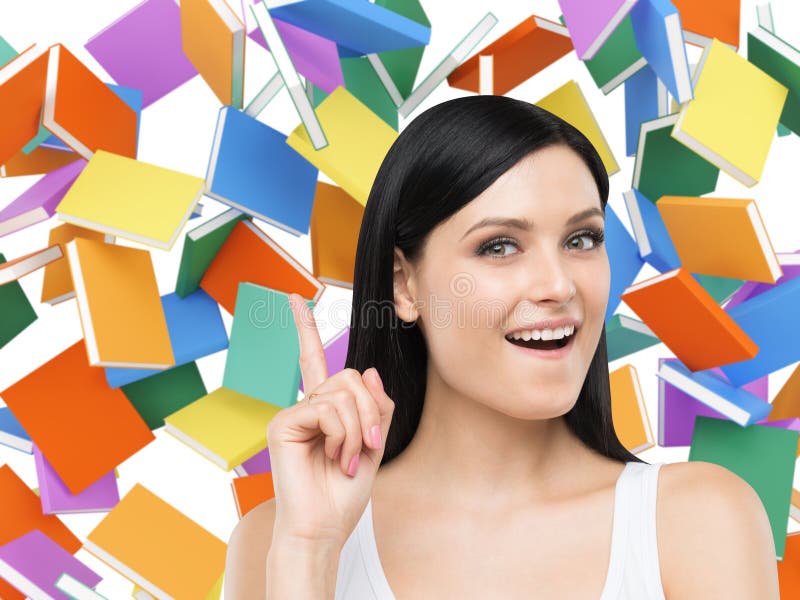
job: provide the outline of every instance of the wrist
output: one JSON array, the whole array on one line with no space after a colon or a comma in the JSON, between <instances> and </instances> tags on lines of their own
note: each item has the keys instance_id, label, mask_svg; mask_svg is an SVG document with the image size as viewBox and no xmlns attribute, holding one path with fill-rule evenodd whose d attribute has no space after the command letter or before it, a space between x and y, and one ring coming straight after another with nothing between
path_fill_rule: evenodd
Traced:
<instances>
[{"instance_id":1,"label":"wrist","mask_svg":"<svg viewBox=\"0 0 800 600\"><path fill-rule=\"evenodd\" d=\"M328 600L334 598L341 546L338 542L322 540L311 540L277 532L273 537L267 559L267 599L307 600L311 598Z\"/></svg>"}]
</instances>

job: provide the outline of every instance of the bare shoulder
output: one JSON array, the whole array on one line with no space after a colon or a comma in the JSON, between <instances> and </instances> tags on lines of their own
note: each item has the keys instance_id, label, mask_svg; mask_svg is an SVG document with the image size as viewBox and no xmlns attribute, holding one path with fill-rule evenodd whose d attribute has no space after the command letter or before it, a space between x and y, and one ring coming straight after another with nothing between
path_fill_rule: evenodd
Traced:
<instances>
[{"instance_id":1,"label":"bare shoulder","mask_svg":"<svg viewBox=\"0 0 800 600\"><path fill-rule=\"evenodd\" d=\"M266 593L266 559L271 545L275 514L275 500L274 498L251 509L235 526L228 543L224 580L225 600L264 600Z\"/></svg>"},{"instance_id":2,"label":"bare shoulder","mask_svg":"<svg viewBox=\"0 0 800 600\"><path fill-rule=\"evenodd\" d=\"M749 483L731 471L719 465L702 461L664 464L660 469L657 496L657 536L663 586L666 598L724 598L732 600L779 599L775 546L771 527L761 499Z\"/></svg>"}]
</instances>

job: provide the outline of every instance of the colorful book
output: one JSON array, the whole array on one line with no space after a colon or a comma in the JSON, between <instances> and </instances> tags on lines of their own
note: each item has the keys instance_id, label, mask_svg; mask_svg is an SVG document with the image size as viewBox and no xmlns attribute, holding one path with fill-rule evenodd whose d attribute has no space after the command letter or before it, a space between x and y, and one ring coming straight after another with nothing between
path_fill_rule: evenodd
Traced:
<instances>
[{"instance_id":1,"label":"colorful book","mask_svg":"<svg viewBox=\"0 0 800 600\"><path fill-rule=\"evenodd\" d=\"M603 133L582 91L576 81L572 79L534 104L545 109L567 121L587 137L599 154L606 168L608 175L612 175L619 170L619 166Z\"/></svg>"},{"instance_id":2,"label":"colorful book","mask_svg":"<svg viewBox=\"0 0 800 600\"><path fill-rule=\"evenodd\" d=\"M56 244L0 264L0 286L17 280L20 278L63 258L64 254L61 247Z\"/></svg>"},{"instance_id":3,"label":"colorful book","mask_svg":"<svg viewBox=\"0 0 800 600\"><path fill-rule=\"evenodd\" d=\"M642 259L661 272L681 267L681 260L677 252L669 231L664 222L663 214L659 212L659 208L636 189L631 189L623 194L627 211L631 222L634 234ZM693 273L694 269L689 268Z\"/></svg>"},{"instance_id":4,"label":"colorful book","mask_svg":"<svg viewBox=\"0 0 800 600\"><path fill-rule=\"evenodd\" d=\"M59 218L66 222L165 250L171 249L202 195L204 187L203 179L105 151L98 151L85 167L56 209Z\"/></svg>"},{"instance_id":5,"label":"colorful book","mask_svg":"<svg viewBox=\"0 0 800 600\"><path fill-rule=\"evenodd\" d=\"M606 95L633 76L643 67L647 66L647 62L636 45L630 14L628 14L606 40L591 59L587 59L583 62L598 88Z\"/></svg>"},{"instance_id":6,"label":"colorful book","mask_svg":"<svg viewBox=\"0 0 800 600\"><path fill-rule=\"evenodd\" d=\"M0 35L0 67L4 66L7 63L16 56L18 55L14 48Z\"/></svg>"},{"instance_id":7,"label":"colorful book","mask_svg":"<svg viewBox=\"0 0 800 600\"><path fill-rule=\"evenodd\" d=\"M121 391L109 388L102 371L87 364L84 342L80 340L3 391L0 396L47 458L73 495L81 492L153 440L153 434Z\"/></svg>"},{"instance_id":8,"label":"colorful book","mask_svg":"<svg viewBox=\"0 0 800 600\"><path fill-rule=\"evenodd\" d=\"M778 252L779 262L783 273L774 284L755 281L747 281L737 288L725 306L726 310L732 309L734 307L750 298L755 297L783 283L800 276L800 265L784 260L787 255L782 255Z\"/></svg>"},{"instance_id":9,"label":"colorful book","mask_svg":"<svg viewBox=\"0 0 800 600\"><path fill-rule=\"evenodd\" d=\"M638 147L635 160L632 187L637 189L653 202L657 202L662 195L686 195L699 196L715 191L720 170L715 165L674 139L671 134L679 115L674 114L642 123L638 139Z\"/></svg>"},{"instance_id":10,"label":"colorful book","mask_svg":"<svg viewBox=\"0 0 800 600\"><path fill-rule=\"evenodd\" d=\"M218 304L203 290L199 289L182 299L174 293L161 296L161 303L174 358L175 366L183 365L228 348L228 335L224 325ZM104 370L109 387L116 388L158 374L160 370L149 370L137 368L108 368Z\"/></svg>"},{"instance_id":11,"label":"colorful book","mask_svg":"<svg viewBox=\"0 0 800 600\"><path fill-rule=\"evenodd\" d=\"M418 46L410 48L393 50L377 53L377 57L385 74L391 81L401 99L407 98L411 93L418 74L423 54L427 46ZM420 0L375 0L376 4L410 19L429 29L431 25Z\"/></svg>"},{"instance_id":12,"label":"colorful book","mask_svg":"<svg viewBox=\"0 0 800 600\"><path fill-rule=\"evenodd\" d=\"M175 288L175 293L182 298L187 296L199 288L200 282L209 266L227 239L237 222L251 217L233 208L231 208L189 231L185 237Z\"/></svg>"},{"instance_id":13,"label":"colorful book","mask_svg":"<svg viewBox=\"0 0 800 600\"><path fill-rule=\"evenodd\" d=\"M165 417L165 431L197 452L227 472L267 447L266 429L272 419L282 408L224 387L220 387L185 407Z\"/></svg>"},{"instance_id":14,"label":"colorful book","mask_svg":"<svg viewBox=\"0 0 800 600\"><path fill-rule=\"evenodd\" d=\"M7 446L29 454L33 454L33 444L30 437L8 407L0 407L0 443Z\"/></svg>"},{"instance_id":15,"label":"colorful book","mask_svg":"<svg viewBox=\"0 0 800 600\"><path fill-rule=\"evenodd\" d=\"M73 600L109 600L108 598L98 593L96 590L85 585L73 577L68 573L62 573L54 584L57 589L65 594Z\"/></svg>"},{"instance_id":16,"label":"colorful book","mask_svg":"<svg viewBox=\"0 0 800 600\"><path fill-rule=\"evenodd\" d=\"M8 177L43 174L49 173L78 160L82 160L80 155L71 151L67 152L48 148L38 147L27 155L21 150L14 154L4 163L0 164L0 177Z\"/></svg>"},{"instance_id":17,"label":"colorful book","mask_svg":"<svg viewBox=\"0 0 800 600\"><path fill-rule=\"evenodd\" d=\"M718 304L722 305L729 300L744 283L744 280L696 273L691 274L712 297Z\"/></svg>"},{"instance_id":18,"label":"colorful book","mask_svg":"<svg viewBox=\"0 0 800 600\"><path fill-rule=\"evenodd\" d=\"M570 52L573 47L567 28L559 23L534 15L527 18L459 65L447 78L448 84L452 87L477 93L480 92L480 79L486 76L491 83L491 94L504 95L542 70ZM492 56L490 73L481 73L480 56Z\"/></svg>"},{"instance_id":19,"label":"colorful book","mask_svg":"<svg viewBox=\"0 0 800 600\"><path fill-rule=\"evenodd\" d=\"M715 39L704 51L694 75L695 99L683 106L671 136L745 185L751 187L760 179L788 92L787 88L720 41ZM742 119L742 115L748 115L748 119Z\"/></svg>"},{"instance_id":20,"label":"colorful book","mask_svg":"<svg viewBox=\"0 0 800 600\"><path fill-rule=\"evenodd\" d=\"M89 364L94 367L123 367L145 369L164 369L176 365L164 311L158 293L157 281L149 251L126 246L122 246L81 238L76 238L66 244L71 275L74 283L77 303L84 333Z\"/></svg>"},{"instance_id":21,"label":"colorful book","mask_svg":"<svg viewBox=\"0 0 800 600\"><path fill-rule=\"evenodd\" d=\"M766 511L772 529L777 561L782 560L787 531L790 501L798 443L798 431L760 425L744 427L727 420L698 416L696 422L688 460L709 462L723 466L746 481L760 497Z\"/></svg>"},{"instance_id":22,"label":"colorful book","mask_svg":"<svg viewBox=\"0 0 800 600\"><path fill-rule=\"evenodd\" d=\"M635 241L619 218L614 208L607 204L605 208L605 244L610 266L611 278L608 302L604 321L608 322L619 305L621 300L621 295L635 280L645 263L639 254L639 250Z\"/></svg>"},{"instance_id":23,"label":"colorful book","mask_svg":"<svg viewBox=\"0 0 800 600\"><path fill-rule=\"evenodd\" d=\"M752 199L714 198L675 196L662 196L656 205L682 264L690 272L770 283L774 283L783 273L756 202Z\"/></svg>"},{"instance_id":24,"label":"colorful book","mask_svg":"<svg viewBox=\"0 0 800 600\"><path fill-rule=\"evenodd\" d=\"M0 350L23 331L39 317L18 281L13 282L0 286L0 313L3 317L0 321ZM5 257L0 252L0 265L6 263Z\"/></svg>"},{"instance_id":25,"label":"colorful book","mask_svg":"<svg viewBox=\"0 0 800 600\"><path fill-rule=\"evenodd\" d=\"M617 313L612 316L605 325L608 362L622 358L646 348L651 347L661 342L651 329L640 320Z\"/></svg>"},{"instance_id":26,"label":"colorful book","mask_svg":"<svg viewBox=\"0 0 800 600\"><path fill-rule=\"evenodd\" d=\"M109 472L78 494L74 494L68 489L39 448L33 445L33 453L43 513L47 514L66 513L84 513L110 511L119 501L119 493L117 485L117 479L113 470Z\"/></svg>"},{"instance_id":27,"label":"colorful book","mask_svg":"<svg viewBox=\"0 0 800 600\"><path fill-rule=\"evenodd\" d=\"M563 13L564 19L569 31L578 59L585 60L593 58L598 51L608 39L636 4L636 0L598 0L588 3L577 0L559 0L559 5Z\"/></svg>"},{"instance_id":28,"label":"colorful book","mask_svg":"<svg viewBox=\"0 0 800 600\"><path fill-rule=\"evenodd\" d=\"M274 498L275 494L271 471L232 479L231 484L238 517L240 519L251 510L260 504Z\"/></svg>"},{"instance_id":29,"label":"colorful book","mask_svg":"<svg viewBox=\"0 0 800 600\"><path fill-rule=\"evenodd\" d=\"M669 0L638 0L630 12L636 44L649 65L668 89L673 98L680 104L687 102L693 98L693 89L682 29L681 16L673 3Z\"/></svg>"},{"instance_id":30,"label":"colorful book","mask_svg":"<svg viewBox=\"0 0 800 600\"><path fill-rule=\"evenodd\" d=\"M358 238L365 208L340 187L317 181L309 232L311 245L312 271L316 278L324 283L352 289Z\"/></svg>"},{"instance_id":31,"label":"colorful book","mask_svg":"<svg viewBox=\"0 0 800 600\"><path fill-rule=\"evenodd\" d=\"M786 534L784 557L782 561L776 561L777 567L779 587L779 598L792 598L800 595L800 530ZM796 503L800 504L800 492L793 488L792 493L792 504L791 509L795 509ZM796 519L796 514L790 514L794 518ZM795 510L789 511L794 513Z\"/></svg>"},{"instance_id":32,"label":"colorful book","mask_svg":"<svg viewBox=\"0 0 800 600\"><path fill-rule=\"evenodd\" d=\"M796 134L800 134L800 77L800 51L796 48L764 28L758 27L747 33L747 60L787 88L788 92L779 120L780 124Z\"/></svg>"},{"instance_id":33,"label":"colorful book","mask_svg":"<svg viewBox=\"0 0 800 600\"><path fill-rule=\"evenodd\" d=\"M296 259L253 223L247 220L237 223L201 279L200 286L231 315L235 313L236 297L240 282L249 282L287 293L297 293L316 302L324 291L325 285L320 282Z\"/></svg>"},{"instance_id":34,"label":"colorful book","mask_svg":"<svg viewBox=\"0 0 800 600\"><path fill-rule=\"evenodd\" d=\"M680 14L686 42L705 47L715 38L738 50L739 42L741 0L706 0L699 2L692 0L672 0Z\"/></svg>"},{"instance_id":35,"label":"colorful book","mask_svg":"<svg viewBox=\"0 0 800 600\"><path fill-rule=\"evenodd\" d=\"M8 205L0 211L0 237L10 234L46 220L53 216L56 208L72 184L86 165L86 161L80 159L67 164L46 174Z\"/></svg>"},{"instance_id":36,"label":"colorful book","mask_svg":"<svg viewBox=\"0 0 800 600\"><path fill-rule=\"evenodd\" d=\"M764 350L753 337L717 304L704 288L682 267L647 279L628 287L621 298L653 331L666 346L692 371L710 368L752 358ZM703 339L703 344L697 344L697 339Z\"/></svg>"},{"instance_id":37,"label":"colorful book","mask_svg":"<svg viewBox=\"0 0 800 600\"><path fill-rule=\"evenodd\" d=\"M669 95L666 88L651 68L646 65L625 81L624 86L625 125L626 156L635 156L639 141L639 136L642 123L669 115Z\"/></svg>"},{"instance_id":38,"label":"colorful book","mask_svg":"<svg viewBox=\"0 0 800 600\"><path fill-rule=\"evenodd\" d=\"M637 372L633 365L627 364L611 372L609 377L613 426L622 445L633 454L652 448L655 444L645 403Z\"/></svg>"},{"instance_id":39,"label":"colorful book","mask_svg":"<svg viewBox=\"0 0 800 600\"><path fill-rule=\"evenodd\" d=\"M225 0L184 0L180 4L182 49L192 63L222 104L241 109L243 105L245 49L245 27L240 18Z\"/></svg>"},{"instance_id":40,"label":"colorful book","mask_svg":"<svg viewBox=\"0 0 800 600\"><path fill-rule=\"evenodd\" d=\"M237 476L242 477L249 475L253 475L266 472L271 470L271 464L269 452L269 447L264 448L264 449L238 465L233 469Z\"/></svg>"},{"instance_id":41,"label":"colorful book","mask_svg":"<svg viewBox=\"0 0 800 600\"><path fill-rule=\"evenodd\" d=\"M84 545L85 549L157 598L206 598L224 570L227 545L221 540L138 482L122 499L118 505L88 534Z\"/></svg>"},{"instance_id":42,"label":"colorful book","mask_svg":"<svg viewBox=\"0 0 800 600\"><path fill-rule=\"evenodd\" d=\"M137 152L138 118L135 112L100 80L96 75L61 44L56 44L49 49L46 91L41 119L44 127L70 146L73 150L88 160L100 149L135 159ZM86 111L87 103L91 105L92 111Z\"/></svg>"},{"instance_id":43,"label":"colorful book","mask_svg":"<svg viewBox=\"0 0 800 600\"><path fill-rule=\"evenodd\" d=\"M89 587L95 587L103 578L87 566L41 531L34 529L0 547L0 576L10 583L18 590L30 598L46 600L70 600L70 597L56 588L55 582L63 573L67 573Z\"/></svg>"},{"instance_id":44,"label":"colorful book","mask_svg":"<svg viewBox=\"0 0 800 600\"><path fill-rule=\"evenodd\" d=\"M250 116L229 106L223 106L220 110L206 176L206 195L296 236L308 235L318 172L317 168L286 144L287 136ZM271 159L264 161L266 155Z\"/></svg>"},{"instance_id":45,"label":"colorful book","mask_svg":"<svg viewBox=\"0 0 800 600\"><path fill-rule=\"evenodd\" d=\"M770 420L791 418L800 415L800 364L792 372L772 401L772 410L769 416Z\"/></svg>"},{"instance_id":46,"label":"colorful book","mask_svg":"<svg viewBox=\"0 0 800 600\"><path fill-rule=\"evenodd\" d=\"M164 418L206 395L207 391L195 361L157 373L141 380L120 387L122 391L151 430L159 428L164 426Z\"/></svg>"}]
</instances>

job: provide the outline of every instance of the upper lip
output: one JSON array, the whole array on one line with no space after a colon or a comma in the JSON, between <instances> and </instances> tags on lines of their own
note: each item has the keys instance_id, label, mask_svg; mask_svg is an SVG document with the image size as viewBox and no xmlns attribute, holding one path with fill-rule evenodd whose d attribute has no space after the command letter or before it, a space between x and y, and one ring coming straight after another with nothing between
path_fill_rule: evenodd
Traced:
<instances>
[{"instance_id":1,"label":"upper lip","mask_svg":"<svg viewBox=\"0 0 800 600\"><path fill-rule=\"evenodd\" d=\"M572 318L564 318L560 319L552 319L539 321L530 325L522 326L509 331L504 335L510 335L516 332L526 331L536 329L540 330L547 329L554 329L558 327L564 327L574 325L575 329L578 329L581 323L577 320Z\"/></svg>"}]
</instances>

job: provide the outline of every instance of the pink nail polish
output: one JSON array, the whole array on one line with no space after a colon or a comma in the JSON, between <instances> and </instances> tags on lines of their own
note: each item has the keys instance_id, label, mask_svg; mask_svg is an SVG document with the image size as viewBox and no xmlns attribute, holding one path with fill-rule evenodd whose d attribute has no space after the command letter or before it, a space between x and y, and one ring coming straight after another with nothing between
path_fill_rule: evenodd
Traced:
<instances>
[{"instance_id":1,"label":"pink nail polish","mask_svg":"<svg viewBox=\"0 0 800 600\"><path fill-rule=\"evenodd\" d=\"M372 444L374 449L378 449L381 448L381 431L380 426L376 425L371 428L370 432Z\"/></svg>"},{"instance_id":2,"label":"pink nail polish","mask_svg":"<svg viewBox=\"0 0 800 600\"><path fill-rule=\"evenodd\" d=\"M346 473L352 477L356 474L358 466L359 460L359 454L356 454L351 460Z\"/></svg>"}]
</instances>

